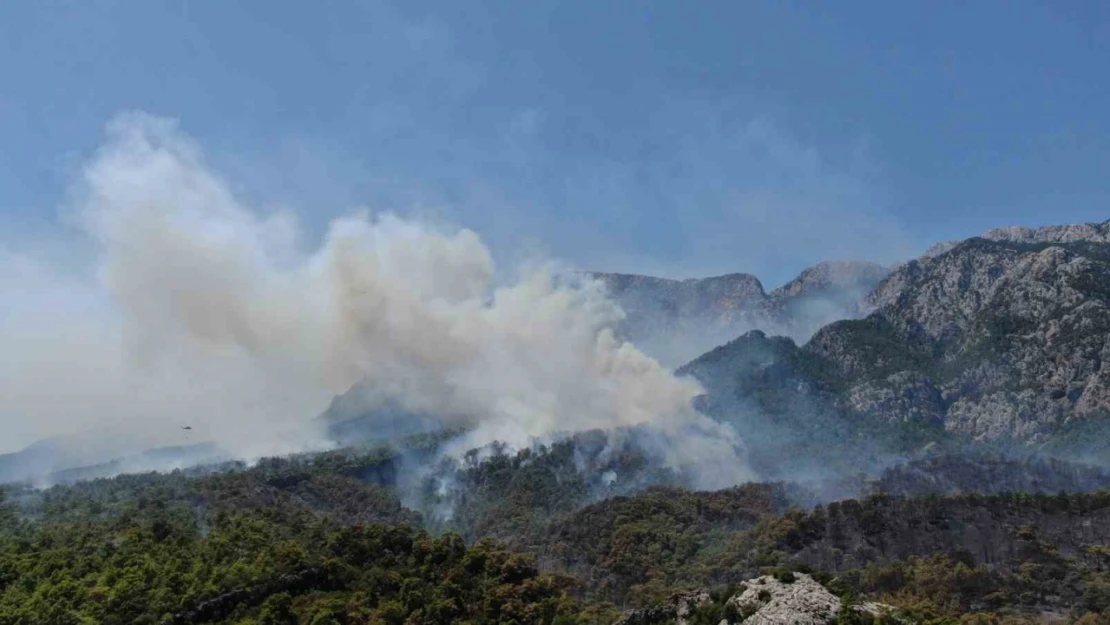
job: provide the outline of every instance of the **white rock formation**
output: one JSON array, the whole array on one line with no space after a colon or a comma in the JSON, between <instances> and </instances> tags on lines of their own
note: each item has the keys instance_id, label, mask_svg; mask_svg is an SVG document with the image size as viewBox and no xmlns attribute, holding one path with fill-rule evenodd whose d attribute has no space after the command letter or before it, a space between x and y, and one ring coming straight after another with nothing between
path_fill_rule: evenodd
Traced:
<instances>
[{"instance_id":1,"label":"white rock formation","mask_svg":"<svg viewBox=\"0 0 1110 625\"><path fill-rule=\"evenodd\" d=\"M835 621L841 609L841 600L808 575L796 573L793 583L784 583L771 576L764 576L747 582L747 590L729 600L740 614L751 614L743 622L747 625L826 625Z\"/></svg>"}]
</instances>

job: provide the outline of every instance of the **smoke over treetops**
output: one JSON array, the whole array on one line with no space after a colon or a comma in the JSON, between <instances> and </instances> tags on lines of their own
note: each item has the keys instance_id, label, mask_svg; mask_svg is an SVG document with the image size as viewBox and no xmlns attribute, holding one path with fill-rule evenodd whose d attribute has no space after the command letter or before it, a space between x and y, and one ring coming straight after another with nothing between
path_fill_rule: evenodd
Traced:
<instances>
[{"instance_id":1,"label":"smoke over treetops","mask_svg":"<svg viewBox=\"0 0 1110 625\"><path fill-rule=\"evenodd\" d=\"M237 455L271 453L326 444L313 419L333 396L360 382L372 391L370 400L440 417L446 424L470 427L466 444L476 447L498 440L517 447L563 432L645 425L660 434L660 456L670 467L689 468L704 486L723 486L747 477L737 432L694 411L690 402L701 390L695 381L678 377L630 344L618 341L610 330L623 314L596 283L564 284L542 265L521 267L515 282L499 284L490 252L474 231L442 228L392 215L357 214L331 222L320 249L304 251L294 217L286 214L263 216L244 205L206 164L199 147L169 121L135 113L111 122L106 142L83 168L72 208L73 221L97 244L96 278L71 277L44 262L9 252L1 286L12 306L1 320L3 428L25 439L110 428L121 446L178 443L188 436L211 440Z\"/></svg>"}]
</instances>

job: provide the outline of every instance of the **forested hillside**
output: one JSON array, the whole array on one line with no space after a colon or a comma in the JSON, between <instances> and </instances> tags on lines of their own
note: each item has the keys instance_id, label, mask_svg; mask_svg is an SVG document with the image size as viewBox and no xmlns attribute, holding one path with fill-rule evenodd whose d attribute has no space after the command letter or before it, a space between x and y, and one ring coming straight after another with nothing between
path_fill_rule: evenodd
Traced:
<instances>
[{"instance_id":1,"label":"forested hillside","mask_svg":"<svg viewBox=\"0 0 1110 625\"><path fill-rule=\"evenodd\" d=\"M265 460L251 467L236 463L164 474L125 475L39 490L14 486L4 488L0 556L0 623L611 623L625 609L655 605L677 592L707 588L723 600L759 573L809 572L847 602L878 600L901 609L902 618L952 623L962 615L981 612L980 622L997 622L996 614L1034 620L1047 609L1070 619L1110 609L1110 498L1105 494L1003 494L909 497L884 495L817 505L814 492L787 484L752 484L715 493L659 485L635 494L600 491L574 463L576 445L571 442L516 454L494 453L448 472L428 471L413 491L406 474L419 471L415 458L435 448L436 439L420 439L402 448L370 448ZM1097 473L1062 463L1048 463L1040 472L1049 483ZM982 459L998 475L1021 474L1023 462ZM612 465L630 475L636 458ZM901 484L903 474L890 470L886 484ZM955 470L934 458L937 476ZM458 494L440 488L450 474ZM930 465L919 463L912 472L929 475ZM707 603L702 616L721 613Z\"/></svg>"}]
</instances>

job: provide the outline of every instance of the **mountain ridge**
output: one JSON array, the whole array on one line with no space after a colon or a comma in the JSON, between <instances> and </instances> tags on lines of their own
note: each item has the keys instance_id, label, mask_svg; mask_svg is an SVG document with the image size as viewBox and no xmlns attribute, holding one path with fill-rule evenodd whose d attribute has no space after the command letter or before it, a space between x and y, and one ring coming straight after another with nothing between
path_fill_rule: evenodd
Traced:
<instances>
[{"instance_id":1,"label":"mountain ridge","mask_svg":"<svg viewBox=\"0 0 1110 625\"><path fill-rule=\"evenodd\" d=\"M618 329L624 337L667 365L678 366L748 330L757 329L803 340L825 324L838 319L858 317L866 312L865 296L887 275L890 269L865 261L825 261L804 269L796 278L768 292L758 277L747 273L731 273L713 277L676 280L642 275L604 272L582 272L586 277L600 281L627 316Z\"/></svg>"},{"instance_id":2,"label":"mountain ridge","mask_svg":"<svg viewBox=\"0 0 1110 625\"><path fill-rule=\"evenodd\" d=\"M1006 441L1037 446L1061 442L1074 427L1102 427L1110 423L1110 373L1101 366L1110 353L1110 244L1101 241L1110 231L1108 223L1089 226L1007 230L993 238L977 237L960 242L941 254L914 259L893 270L867 298L873 312L863 319L838 321L821 328L803 346L778 344L776 356L760 366L763 378L735 378L744 356L727 352L758 348L765 338L757 335L736 343L711 358L709 352L679 369L701 379L717 407L734 401L738 395L764 394L782 385L771 379L790 363L807 362L808 371L788 373L797 383L791 401L807 400L850 421L911 422L974 442ZM1084 441L1100 454L1098 439Z\"/></svg>"}]
</instances>

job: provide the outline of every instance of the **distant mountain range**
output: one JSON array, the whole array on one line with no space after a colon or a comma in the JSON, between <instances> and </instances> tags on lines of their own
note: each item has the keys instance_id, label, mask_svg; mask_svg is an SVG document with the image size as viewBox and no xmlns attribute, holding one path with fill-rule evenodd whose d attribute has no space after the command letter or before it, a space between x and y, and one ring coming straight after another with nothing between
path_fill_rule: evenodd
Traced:
<instances>
[{"instance_id":1,"label":"distant mountain range","mask_svg":"<svg viewBox=\"0 0 1110 625\"><path fill-rule=\"evenodd\" d=\"M890 269L866 262L826 262L813 266L782 287L767 292L756 276L740 273L702 279L674 280L637 275L591 272L628 314L617 331L653 356L702 382L707 394L697 400L701 410L736 425L766 476L792 478L808 470L868 470L886 466L886 455L913 452L930 443L1029 448L1090 459L1110 460L1110 369L1103 366L1110 356L1110 222L1082 225L996 229L976 238L934 246L923 256ZM338 442L433 431L441 427L434 415L412 415L396 409L368 413L361 398L365 389L357 387L335 399L323 417ZM91 460L46 441L0 458L0 481L112 460L113 455Z\"/></svg>"},{"instance_id":2,"label":"distant mountain range","mask_svg":"<svg viewBox=\"0 0 1110 625\"><path fill-rule=\"evenodd\" d=\"M750 274L738 273L701 279L674 280L631 274L585 272L589 276L600 281L628 316L619 328L623 336L666 364L677 366L749 330L755 329L804 341L824 325L840 319L860 317L868 311L867 297L890 272L888 268L869 262L823 262L807 269L789 283L768 293L758 278Z\"/></svg>"},{"instance_id":3,"label":"distant mountain range","mask_svg":"<svg viewBox=\"0 0 1110 625\"><path fill-rule=\"evenodd\" d=\"M0 455L0 483L30 480L46 484L57 484L115 476L120 474L150 471L163 471L225 461L229 458L226 452L211 442L158 447L135 453L124 453L108 451L81 453L76 453L68 441L56 438L43 440L17 452Z\"/></svg>"}]
</instances>

